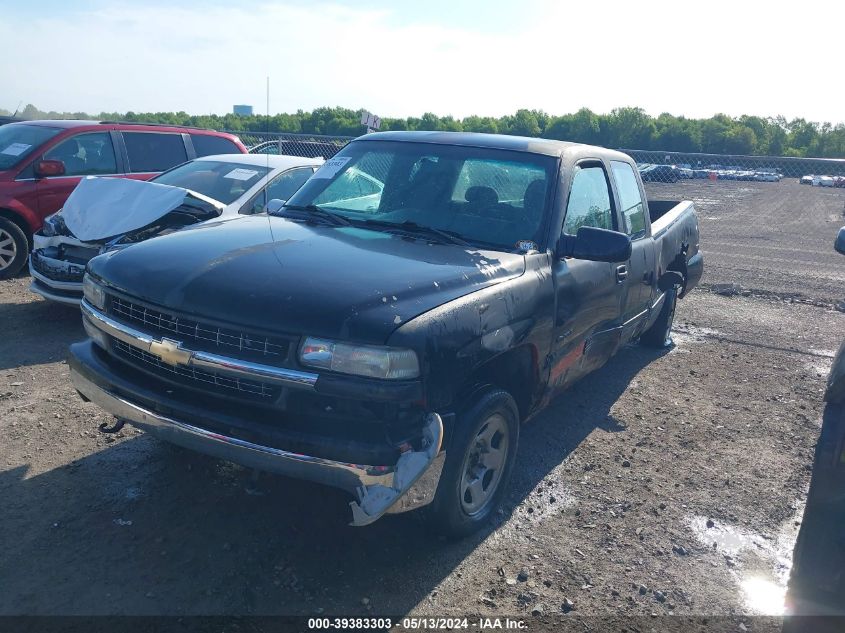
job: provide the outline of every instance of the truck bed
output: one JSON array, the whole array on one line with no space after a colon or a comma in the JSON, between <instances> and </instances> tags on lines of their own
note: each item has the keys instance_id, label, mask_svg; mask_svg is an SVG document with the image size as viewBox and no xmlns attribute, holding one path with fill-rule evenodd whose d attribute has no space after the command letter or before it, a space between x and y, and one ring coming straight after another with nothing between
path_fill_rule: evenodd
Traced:
<instances>
[{"instance_id":1,"label":"truck bed","mask_svg":"<svg viewBox=\"0 0 845 633\"><path fill-rule=\"evenodd\" d=\"M671 268L677 270L680 262L674 261L681 250L686 247L685 276L687 281L681 296L698 284L703 273L703 259L699 249L697 215L692 201L687 200L681 201L649 200L648 204L652 230L652 236L658 246L659 262L659 273Z\"/></svg>"}]
</instances>

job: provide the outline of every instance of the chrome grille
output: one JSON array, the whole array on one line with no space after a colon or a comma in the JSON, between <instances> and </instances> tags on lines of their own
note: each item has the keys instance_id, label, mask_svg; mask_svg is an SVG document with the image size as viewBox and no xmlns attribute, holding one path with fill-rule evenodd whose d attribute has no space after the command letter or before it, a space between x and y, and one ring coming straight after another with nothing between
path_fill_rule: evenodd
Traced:
<instances>
[{"instance_id":1,"label":"chrome grille","mask_svg":"<svg viewBox=\"0 0 845 633\"><path fill-rule=\"evenodd\" d=\"M111 315L123 322L140 326L143 331L154 336L163 336L177 339L190 349L213 352L248 360L279 365L286 359L290 346L289 341L283 338L262 336L232 329L218 327L211 324L174 315L166 312L128 301L112 295L110 310Z\"/></svg>"},{"instance_id":2,"label":"chrome grille","mask_svg":"<svg viewBox=\"0 0 845 633\"><path fill-rule=\"evenodd\" d=\"M117 339L112 339L113 350L117 356L135 365L143 368L166 379L185 385L208 390L208 384L217 387L220 395L241 397L252 400L263 401L272 401L280 395L280 387L259 381L220 375L184 365L173 366L166 363L156 356Z\"/></svg>"}]
</instances>

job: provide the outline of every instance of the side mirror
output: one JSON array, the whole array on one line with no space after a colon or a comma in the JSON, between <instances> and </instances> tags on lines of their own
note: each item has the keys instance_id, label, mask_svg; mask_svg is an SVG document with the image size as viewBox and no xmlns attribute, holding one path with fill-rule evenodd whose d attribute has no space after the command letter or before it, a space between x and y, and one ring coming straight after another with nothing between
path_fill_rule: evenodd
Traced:
<instances>
[{"instance_id":1,"label":"side mirror","mask_svg":"<svg viewBox=\"0 0 845 633\"><path fill-rule=\"evenodd\" d=\"M840 254L845 254L845 227L841 227L839 231L834 247Z\"/></svg>"},{"instance_id":2,"label":"side mirror","mask_svg":"<svg viewBox=\"0 0 845 633\"><path fill-rule=\"evenodd\" d=\"M64 162L60 160L42 160L35 164L35 174L40 177L61 176L65 174L66 170Z\"/></svg>"},{"instance_id":3,"label":"side mirror","mask_svg":"<svg viewBox=\"0 0 845 633\"><path fill-rule=\"evenodd\" d=\"M558 257L571 257L577 259L615 263L626 261L630 258L632 249L631 241L629 236L620 232L593 227L582 226L578 231L576 236L563 235L558 246Z\"/></svg>"},{"instance_id":4,"label":"side mirror","mask_svg":"<svg viewBox=\"0 0 845 633\"><path fill-rule=\"evenodd\" d=\"M267 204L263 210L271 213L275 213L282 209L285 205L287 201L280 199L271 199Z\"/></svg>"}]
</instances>

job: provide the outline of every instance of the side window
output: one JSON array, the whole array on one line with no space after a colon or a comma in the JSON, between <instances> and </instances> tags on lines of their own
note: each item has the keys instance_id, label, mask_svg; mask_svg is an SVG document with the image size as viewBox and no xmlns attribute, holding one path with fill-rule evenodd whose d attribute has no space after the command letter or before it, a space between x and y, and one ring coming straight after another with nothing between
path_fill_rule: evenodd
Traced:
<instances>
[{"instance_id":1,"label":"side window","mask_svg":"<svg viewBox=\"0 0 845 633\"><path fill-rule=\"evenodd\" d=\"M616 183L619 196L624 230L628 235L637 236L645 231L645 210L637 180L632 167L627 163L619 161L611 161L611 166Z\"/></svg>"},{"instance_id":2,"label":"side window","mask_svg":"<svg viewBox=\"0 0 845 633\"><path fill-rule=\"evenodd\" d=\"M187 155L183 139L180 133L123 132L124 141L127 151L129 163L129 169L132 173L155 172L160 172L187 161Z\"/></svg>"},{"instance_id":3,"label":"side window","mask_svg":"<svg viewBox=\"0 0 845 633\"><path fill-rule=\"evenodd\" d=\"M580 227L586 226L613 230L613 216L608 183L604 170L601 166L590 166L588 167L576 167L570 191L563 228L563 232L574 236Z\"/></svg>"},{"instance_id":4,"label":"side window","mask_svg":"<svg viewBox=\"0 0 845 633\"><path fill-rule=\"evenodd\" d=\"M63 141L44 154L44 159L61 160L65 165L65 175L72 176L107 174L115 174L117 170L115 154L110 134L106 132L76 135Z\"/></svg>"},{"instance_id":5,"label":"side window","mask_svg":"<svg viewBox=\"0 0 845 633\"><path fill-rule=\"evenodd\" d=\"M306 182L314 172L313 168L298 168L287 171L277 177L266 187L261 191L248 203L241 209L241 213L248 214L258 213L262 212L269 201L274 199L287 200Z\"/></svg>"},{"instance_id":6,"label":"side window","mask_svg":"<svg viewBox=\"0 0 845 633\"><path fill-rule=\"evenodd\" d=\"M226 138L212 135L202 134L190 134L197 157L219 154L223 154L242 153L240 149L230 140Z\"/></svg>"}]
</instances>

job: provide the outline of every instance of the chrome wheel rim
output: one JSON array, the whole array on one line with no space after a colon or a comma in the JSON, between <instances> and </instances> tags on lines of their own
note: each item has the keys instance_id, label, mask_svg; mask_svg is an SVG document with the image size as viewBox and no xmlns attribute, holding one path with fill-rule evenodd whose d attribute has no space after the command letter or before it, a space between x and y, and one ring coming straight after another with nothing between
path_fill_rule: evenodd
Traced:
<instances>
[{"instance_id":1,"label":"chrome wheel rim","mask_svg":"<svg viewBox=\"0 0 845 633\"><path fill-rule=\"evenodd\" d=\"M489 417L480 428L470 445L464 458L460 488L462 510L469 516L477 515L486 508L498 488L508 455L509 445L507 422L501 414L497 413Z\"/></svg>"},{"instance_id":2,"label":"chrome wheel rim","mask_svg":"<svg viewBox=\"0 0 845 633\"><path fill-rule=\"evenodd\" d=\"M14 260L17 254L17 245L12 235L3 229L0 229L0 270L7 268Z\"/></svg>"}]
</instances>

